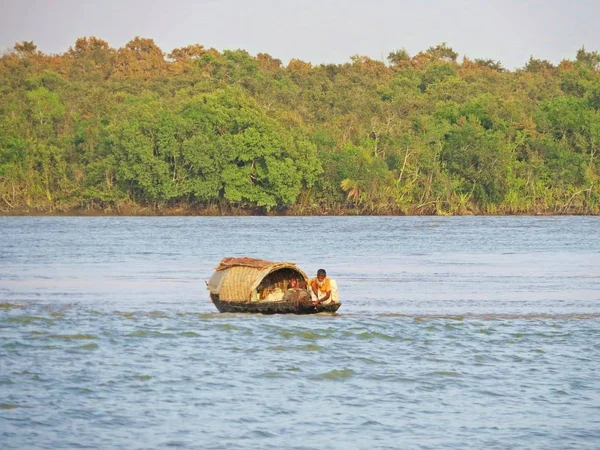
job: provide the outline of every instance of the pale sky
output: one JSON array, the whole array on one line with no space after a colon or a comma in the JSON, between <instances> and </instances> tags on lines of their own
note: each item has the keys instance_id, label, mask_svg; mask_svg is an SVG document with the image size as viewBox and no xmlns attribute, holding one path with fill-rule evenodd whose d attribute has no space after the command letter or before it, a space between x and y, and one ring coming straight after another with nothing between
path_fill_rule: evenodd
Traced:
<instances>
[{"instance_id":1,"label":"pale sky","mask_svg":"<svg viewBox=\"0 0 600 450\"><path fill-rule=\"evenodd\" d=\"M136 36L151 38L166 54L175 48L193 44L201 44L221 51L227 49L243 49L254 55L262 51L286 63L293 57L315 64L348 62L350 56L358 54L383 61L391 51L404 48L412 55L444 41L463 57L496 59L511 70L525 65L531 55L557 63L565 58L574 59L577 50L583 46L588 50L600 50L600 0L367 0L167 0L0 0L0 52L11 49L16 41L33 40L44 53L64 53L78 37L95 36L104 39L114 48L119 48Z\"/></svg>"}]
</instances>

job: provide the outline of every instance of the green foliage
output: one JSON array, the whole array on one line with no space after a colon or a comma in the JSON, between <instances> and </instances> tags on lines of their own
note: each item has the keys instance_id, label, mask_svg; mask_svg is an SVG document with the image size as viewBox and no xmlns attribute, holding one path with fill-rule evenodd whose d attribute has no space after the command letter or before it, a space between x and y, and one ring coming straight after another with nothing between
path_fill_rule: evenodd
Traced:
<instances>
[{"instance_id":1,"label":"green foliage","mask_svg":"<svg viewBox=\"0 0 600 450\"><path fill-rule=\"evenodd\" d=\"M447 79L456 75L456 69L449 64L443 63L436 63L431 65L430 65L422 76L421 89L422 91L426 91L432 85L443 82Z\"/></svg>"},{"instance_id":2,"label":"green foliage","mask_svg":"<svg viewBox=\"0 0 600 450\"><path fill-rule=\"evenodd\" d=\"M30 120L33 126L37 127L41 130L49 132L54 124L58 123L62 119L64 112L64 107L61 103L58 94L50 91L45 87L41 87L28 92L27 95L29 109Z\"/></svg>"},{"instance_id":3,"label":"green foliage","mask_svg":"<svg viewBox=\"0 0 600 450\"><path fill-rule=\"evenodd\" d=\"M587 52L583 46L582 48L578 50L576 57L576 61L584 65L592 70L600 70L600 55L597 51L591 52Z\"/></svg>"},{"instance_id":4,"label":"green foliage","mask_svg":"<svg viewBox=\"0 0 600 450\"><path fill-rule=\"evenodd\" d=\"M387 58L389 62L392 66L398 66L410 60L410 56L406 49L402 48L402 49L392 52L389 53Z\"/></svg>"},{"instance_id":5,"label":"green foliage","mask_svg":"<svg viewBox=\"0 0 600 450\"><path fill-rule=\"evenodd\" d=\"M527 64L525 65L524 70L528 72L538 73L539 72L553 72L557 68L553 64L546 60L536 59L531 56Z\"/></svg>"},{"instance_id":6,"label":"green foliage","mask_svg":"<svg viewBox=\"0 0 600 450\"><path fill-rule=\"evenodd\" d=\"M446 140L441 155L441 159L450 175L458 181L457 189L459 194L470 194L480 204L499 203L505 196L508 188L505 168L508 161L508 156L502 147L502 134L485 128L475 118L469 118L464 124L453 127Z\"/></svg>"},{"instance_id":7,"label":"green foliage","mask_svg":"<svg viewBox=\"0 0 600 450\"><path fill-rule=\"evenodd\" d=\"M0 56L0 211L29 210L118 209L123 206L240 208L256 212L345 210L366 213L434 214L572 212L597 214L600 210L600 58L597 52L580 49L574 59L557 65L532 57L521 71L509 72L495 59L457 60L459 54L443 43L411 57L404 48L390 53L387 64L364 56L354 56L345 64L312 65L294 58L285 68L279 60L261 52L255 57L242 50L218 51L195 45L173 50L168 56L150 39L136 38L117 50L99 38L85 36L63 55L43 55L32 42L17 43L13 51Z\"/></svg>"},{"instance_id":8,"label":"green foliage","mask_svg":"<svg viewBox=\"0 0 600 450\"><path fill-rule=\"evenodd\" d=\"M499 61L495 61L491 59L475 59L474 61L477 65L481 67L485 67L498 72L504 72L505 70L502 65L503 64Z\"/></svg>"},{"instance_id":9,"label":"green foliage","mask_svg":"<svg viewBox=\"0 0 600 450\"><path fill-rule=\"evenodd\" d=\"M431 47L425 52L436 60L451 62L455 62L459 54L456 52L444 42L440 44L435 47Z\"/></svg>"}]
</instances>

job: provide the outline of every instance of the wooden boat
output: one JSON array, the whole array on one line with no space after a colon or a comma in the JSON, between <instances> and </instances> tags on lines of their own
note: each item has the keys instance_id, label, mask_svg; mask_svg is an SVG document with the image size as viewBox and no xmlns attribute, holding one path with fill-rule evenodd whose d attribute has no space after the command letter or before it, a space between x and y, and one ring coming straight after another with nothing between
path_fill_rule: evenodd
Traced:
<instances>
[{"instance_id":1,"label":"wooden boat","mask_svg":"<svg viewBox=\"0 0 600 450\"><path fill-rule=\"evenodd\" d=\"M273 314L281 313L302 314L313 314L322 312L335 313L341 305L339 301L326 304L313 305L309 293L304 289L290 288L290 280L294 278L302 285L308 282L308 276L292 262L275 262L251 258L224 258L216 269L210 280L206 283L213 303L220 312L252 313Z\"/></svg>"},{"instance_id":2,"label":"wooden boat","mask_svg":"<svg viewBox=\"0 0 600 450\"><path fill-rule=\"evenodd\" d=\"M295 305L287 301L275 302L267 302L263 303L259 302L223 302L213 298L213 303L220 312L244 313L279 314L313 314L325 312L330 313L335 313L341 305L341 303L335 303L327 305L320 304L316 306L310 305Z\"/></svg>"}]
</instances>

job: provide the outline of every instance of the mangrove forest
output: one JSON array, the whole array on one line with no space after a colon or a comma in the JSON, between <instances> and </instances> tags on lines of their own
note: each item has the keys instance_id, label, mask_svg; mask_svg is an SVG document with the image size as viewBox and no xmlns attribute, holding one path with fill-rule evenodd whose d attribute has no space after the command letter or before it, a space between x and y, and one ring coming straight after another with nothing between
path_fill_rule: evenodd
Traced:
<instances>
[{"instance_id":1,"label":"mangrove forest","mask_svg":"<svg viewBox=\"0 0 600 450\"><path fill-rule=\"evenodd\" d=\"M43 54L33 42L20 42L0 57L0 212L6 214L88 213L93 214L517 214L598 214L600 210L600 53L582 48L571 59L556 63L531 57L520 69L506 70L498 60L464 58L444 43L412 55L403 49L392 51L384 62L357 55L342 64L313 64L292 58L287 64L263 52L254 56L243 50L216 51L196 44L164 52L150 39L136 37L118 50L96 37L82 37L64 54Z\"/></svg>"}]
</instances>

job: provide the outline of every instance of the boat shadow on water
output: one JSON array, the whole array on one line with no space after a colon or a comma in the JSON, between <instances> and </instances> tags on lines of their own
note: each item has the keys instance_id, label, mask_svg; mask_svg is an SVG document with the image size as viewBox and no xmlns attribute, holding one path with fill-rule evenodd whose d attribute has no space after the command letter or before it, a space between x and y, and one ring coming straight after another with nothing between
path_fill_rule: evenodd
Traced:
<instances>
[{"instance_id":1,"label":"boat shadow on water","mask_svg":"<svg viewBox=\"0 0 600 450\"><path fill-rule=\"evenodd\" d=\"M306 314L329 313L336 313L342 303L323 304L316 305L299 305L294 302L287 301L275 302L224 302L211 296L212 302L221 313L247 313L270 314Z\"/></svg>"}]
</instances>

